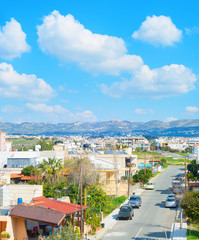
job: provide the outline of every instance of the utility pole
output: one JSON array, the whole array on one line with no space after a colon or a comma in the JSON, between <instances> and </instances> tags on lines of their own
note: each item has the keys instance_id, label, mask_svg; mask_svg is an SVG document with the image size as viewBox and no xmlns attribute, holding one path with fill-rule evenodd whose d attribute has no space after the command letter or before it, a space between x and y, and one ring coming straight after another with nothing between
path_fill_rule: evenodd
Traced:
<instances>
[{"instance_id":1,"label":"utility pole","mask_svg":"<svg viewBox=\"0 0 199 240\"><path fill-rule=\"evenodd\" d=\"M146 177L146 153L144 156L144 173Z\"/></svg>"},{"instance_id":2,"label":"utility pole","mask_svg":"<svg viewBox=\"0 0 199 240\"><path fill-rule=\"evenodd\" d=\"M186 156L185 158L185 193L187 190L187 171L186 160Z\"/></svg>"},{"instance_id":3,"label":"utility pole","mask_svg":"<svg viewBox=\"0 0 199 240\"><path fill-rule=\"evenodd\" d=\"M131 178L130 180L131 174L131 162L132 158L130 155L130 159L129 172L128 185L128 198L130 195L130 186Z\"/></svg>"},{"instance_id":4,"label":"utility pole","mask_svg":"<svg viewBox=\"0 0 199 240\"><path fill-rule=\"evenodd\" d=\"M81 209L81 217L80 224L80 228L81 238L83 235L83 218L82 203L82 167L80 167L80 195Z\"/></svg>"}]
</instances>

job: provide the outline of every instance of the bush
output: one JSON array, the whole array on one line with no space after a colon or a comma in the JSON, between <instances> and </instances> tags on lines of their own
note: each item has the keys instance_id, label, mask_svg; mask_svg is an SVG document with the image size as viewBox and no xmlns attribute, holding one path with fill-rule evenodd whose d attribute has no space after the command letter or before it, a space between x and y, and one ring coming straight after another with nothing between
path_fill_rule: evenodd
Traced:
<instances>
[{"instance_id":1,"label":"bush","mask_svg":"<svg viewBox=\"0 0 199 240\"><path fill-rule=\"evenodd\" d=\"M152 170L150 169L146 169L146 176L145 174L145 170L143 169L141 170L136 174L133 176L133 181L137 183L140 182L144 184L146 184L152 176L153 174L152 175Z\"/></svg>"},{"instance_id":2,"label":"bush","mask_svg":"<svg viewBox=\"0 0 199 240\"><path fill-rule=\"evenodd\" d=\"M182 208L185 212L186 216L190 218L191 220L195 221L199 219L199 192L197 191L195 192L187 192L183 199L182 198L181 205Z\"/></svg>"}]
</instances>

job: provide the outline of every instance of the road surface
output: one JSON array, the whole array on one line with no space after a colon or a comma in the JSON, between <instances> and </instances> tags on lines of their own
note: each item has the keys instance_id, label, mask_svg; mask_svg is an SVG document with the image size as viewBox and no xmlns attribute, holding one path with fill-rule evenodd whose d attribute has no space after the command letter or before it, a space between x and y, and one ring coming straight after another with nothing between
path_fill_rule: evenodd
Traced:
<instances>
[{"instance_id":1,"label":"road surface","mask_svg":"<svg viewBox=\"0 0 199 240\"><path fill-rule=\"evenodd\" d=\"M155 190L146 190L141 194L142 201L142 205L140 209L135 209L135 215L133 220L118 220L114 227L105 234L102 240L140 240L165 239L170 239L171 227L175 220L176 213L176 209L174 207L173 209L165 208L165 202L167 195L170 191L169 189L171 186L172 178L178 173L183 173L183 166L169 166L157 179L155 183Z\"/></svg>"}]
</instances>

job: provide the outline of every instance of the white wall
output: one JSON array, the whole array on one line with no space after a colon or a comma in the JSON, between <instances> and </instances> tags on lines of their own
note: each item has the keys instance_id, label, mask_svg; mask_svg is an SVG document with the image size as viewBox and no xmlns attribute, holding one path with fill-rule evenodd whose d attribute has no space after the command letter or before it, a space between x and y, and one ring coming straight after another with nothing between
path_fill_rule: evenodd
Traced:
<instances>
[{"instance_id":1,"label":"white wall","mask_svg":"<svg viewBox=\"0 0 199 240\"><path fill-rule=\"evenodd\" d=\"M22 198L23 202L25 203L29 203L31 202L33 198L38 197L43 195L43 186L41 185L37 185L19 184L11 184L9 185L5 185L0 188L0 205L4 206L15 205L17 204L18 200L18 198Z\"/></svg>"}]
</instances>

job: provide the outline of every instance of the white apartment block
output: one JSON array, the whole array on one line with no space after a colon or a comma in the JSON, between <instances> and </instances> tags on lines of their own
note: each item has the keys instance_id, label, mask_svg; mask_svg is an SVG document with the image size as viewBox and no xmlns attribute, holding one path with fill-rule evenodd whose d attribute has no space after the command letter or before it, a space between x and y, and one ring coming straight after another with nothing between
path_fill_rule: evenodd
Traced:
<instances>
[{"instance_id":1,"label":"white apartment block","mask_svg":"<svg viewBox=\"0 0 199 240\"><path fill-rule=\"evenodd\" d=\"M0 132L0 152L2 152L6 151L6 133L1 131Z\"/></svg>"},{"instance_id":2,"label":"white apartment block","mask_svg":"<svg viewBox=\"0 0 199 240\"><path fill-rule=\"evenodd\" d=\"M199 144L196 144L192 146L192 156L194 159L195 157L198 164L199 162Z\"/></svg>"}]
</instances>

